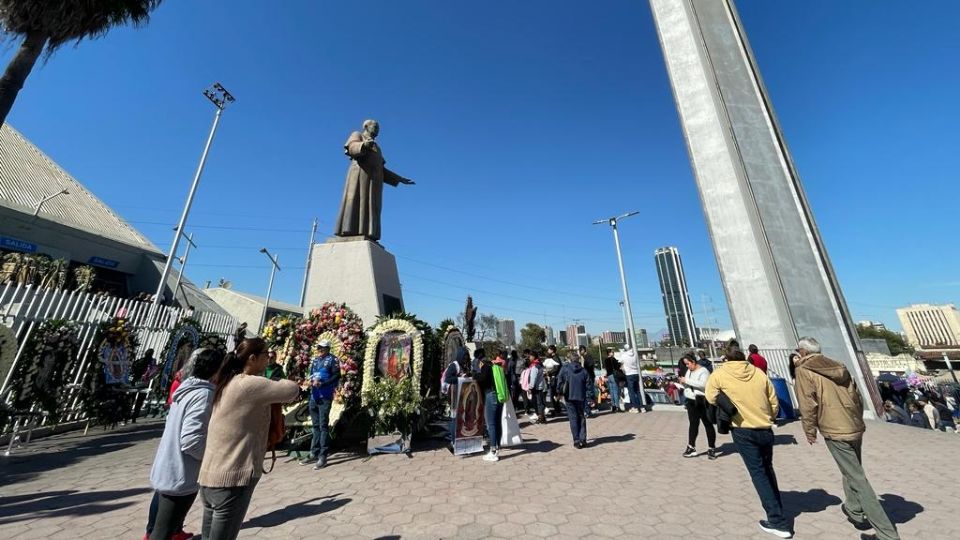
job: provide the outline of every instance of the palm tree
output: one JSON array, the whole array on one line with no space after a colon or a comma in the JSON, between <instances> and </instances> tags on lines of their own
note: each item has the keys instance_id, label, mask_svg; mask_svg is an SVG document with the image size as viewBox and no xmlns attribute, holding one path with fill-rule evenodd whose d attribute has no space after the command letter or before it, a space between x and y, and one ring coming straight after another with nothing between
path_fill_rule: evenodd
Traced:
<instances>
[{"instance_id":1,"label":"palm tree","mask_svg":"<svg viewBox=\"0 0 960 540\"><path fill-rule=\"evenodd\" d=\"M9 35L17 36L23 40L16 54L0 78L0 126L2 126L18 94L41 54L49 58L58 48L71 41L78 43L84 39L101 37L113 27L130 23L139 26L147 23L150 12L158 6L162 0L0 0L0 30Z\"/></svg>"}]
</instances>

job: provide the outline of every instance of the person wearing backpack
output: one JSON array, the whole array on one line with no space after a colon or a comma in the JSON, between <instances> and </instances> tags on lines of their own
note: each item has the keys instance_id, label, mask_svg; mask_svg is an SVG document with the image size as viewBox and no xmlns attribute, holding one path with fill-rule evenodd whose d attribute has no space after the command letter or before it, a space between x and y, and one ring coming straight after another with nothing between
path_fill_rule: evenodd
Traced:
<instances>
[{"instance_id":1,"label":"person wearing backpack","mask_svg":"<svg viewBox=\"0 0 960 540\"><path fill-rule=\"evenodd\" d=\"M592 382L588 371L581 365L579 357L572 355L569 362L563 368L557 377L557 393L563 397L575 448L580 449L586 447L586 408Z\"/></svg>"},{"instance_id":2,"label":"person wearing backpack","mask_svg":"<svg viewBox=\"0 0 960 540\"><path fill-rule=\"evenodd\" d=\"M484 399L484 415L489 443L489 450L482 460L494 462L499 461L498 455L501 437L501 419L503 411L503 403L500 392L498 392L496 378L503 377L501 365L496 365L486 357L482 357L479 372L476 379ZM500 369L499 375L493 372Z\"/></svg>"}]
</instances>

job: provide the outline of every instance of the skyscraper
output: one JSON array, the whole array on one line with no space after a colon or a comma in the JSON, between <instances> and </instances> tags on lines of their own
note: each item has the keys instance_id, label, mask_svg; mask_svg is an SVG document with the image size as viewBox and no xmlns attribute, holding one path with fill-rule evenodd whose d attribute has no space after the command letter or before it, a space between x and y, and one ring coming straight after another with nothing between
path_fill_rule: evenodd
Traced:
<instances>
[{"instance_id":1,"label":"skyscraper","mask_svg":"<svg viewBox=\"0 0 960 540\"><path fill-rule=\"evenodd\" d=\"M567 335L568 337L567 331L565 330L560 330L558 333L558 337L557 341L558 343L567 344L568 342Z\"/></svg>"},{"instance_id":2,"label":"skyscraper","mask_svg":"<svg viewBox=\"0 0 960 540\"><path fill-rule=\"evenodd\" d=\"M554 333L554 329L550 326L543 326L546 340L546 345L555 345L557 341Z\"/></svg>"},{"instance_id":3,"label":"skyscraper","mask_svg":"<svg viewBox=\"0 0 960 540\"><path fill-rule=\"evenodd\" d=\"M697 334L690 300L681 260L677 248L668 246L655 251L655 258L669 334L673 343L677 345L694 346L696 341Z\"/></svg>"},{"instance_id":4,"label":"skyscraper","mask_svg":"<svg viewBox=\"0 0 960 540\"><path fill-rule=\"evenodd\" d=\"M515 321L511 319L503 319L498 322L497 333L499 342L506 346L516 346L516 338Z\"/></svg>"}]
</instances>

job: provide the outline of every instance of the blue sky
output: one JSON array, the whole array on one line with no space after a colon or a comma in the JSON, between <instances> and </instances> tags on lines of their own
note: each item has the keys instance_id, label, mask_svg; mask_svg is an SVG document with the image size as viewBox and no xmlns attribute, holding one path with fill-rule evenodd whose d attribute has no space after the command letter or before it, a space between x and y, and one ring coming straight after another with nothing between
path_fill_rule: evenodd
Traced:
<instances>
[{"instance_id":1,"label":"blue sky","mask_svg":"<svg viewBox=\"0 0 960 540\"><path fill-rule=\"evenodd\" d=\"M340 146L369 116L382 122L380 141L391 168L419 183L385 192L383 244L397 256L407 309L432 323L459 312L469 292L482 312L559 327L578 319L592 332L621 328L618 279L610 230L591 221L635 209L642 214L620 226L637 325L656 333L665 326L653 259L655 248L675 244L681 251L699 324L713 317L722 328L730 326L725 301L647 2L637 0L489 2L404 1L322 2L308 0L209 2L165 1L146 29L118 29L103 39L63 49L33 72L8 121L166 251L212 117L212 107L199 92L219 80L239 98L224 116L189 223L200 249L192 252L186 275L198 284L229 278L237 289L264 294L270 265L258 249L264 245L281 256L276 297L298 301L311 218L320 219L320 239L330 233L340 200L347 163ZM913 302L958 302L957 171L960 72L954 69L960 49L960 2L880 3L865 0L786 2L740 0L737 5L853 314L899 327L894 308ZM4 49L0 61L5 64L14 50ZM703 313L707 296L714 312Z\"/></svg>"}]
</instances>

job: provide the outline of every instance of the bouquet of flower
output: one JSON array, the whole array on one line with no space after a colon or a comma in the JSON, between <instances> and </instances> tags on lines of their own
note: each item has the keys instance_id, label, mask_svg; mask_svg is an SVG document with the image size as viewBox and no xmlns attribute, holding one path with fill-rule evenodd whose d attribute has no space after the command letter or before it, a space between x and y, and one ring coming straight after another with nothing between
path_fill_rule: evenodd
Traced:
<instances>
[{"instance_id":1,"label":"bouquet of flower","mask_svg":"<svg viewBox=\"0 0 960 540\"><path fill-rule=\"evenodd\" d=\"M300 318L286 315L279 315L269 320L260 334L270 349L281 350L286 347L290 338L294 336L297 326L300 322Z\"/></svg>"},{"instance_id":2,"label":"bouquet of flower","mask_svg":"<svg viewBox=\"0 0 960 540\"><path fill-rule=\"evenodd\" d=\"M297 324L294 333L294 354L296 361L293 371L298 375L302 375L308 367L314 353L313 348L325 332L331 332L341 346L341 354L337 355L342 360L346 358L354 359L359 357L365 337L361 319L344 304L326 303L310 312L307 318Z\"/></svg>"},{"instance_id":3,"label":"bouquet of flower","mask_svg":"<svg viewBox=\"0 0 960 540\"><path fill-rule=\"evenodd\" d=\"M345 407L349 408L354 405L359 401L359 391L361 382L359 366L356 361L349 357L344 357L340 359L341 380L340 386L336 391L335 399L338 403L342 403Z\"/></svg>"},{"instance_id":4,"label":"bouquet of flower","mask_svg":"<svg viewBox=\"0 0 960 540\"><path fill-rule=\"evenodd\" d=\"M372 418L370 435L388 435L398 432L405 437L412 434L416 429L422 417L421 402L418 392L414 392L413 380L409 376L398 380L388 377L381 377L374 382L369 389L365 389L367 412Z\"/></svg>"}]
</instances>

